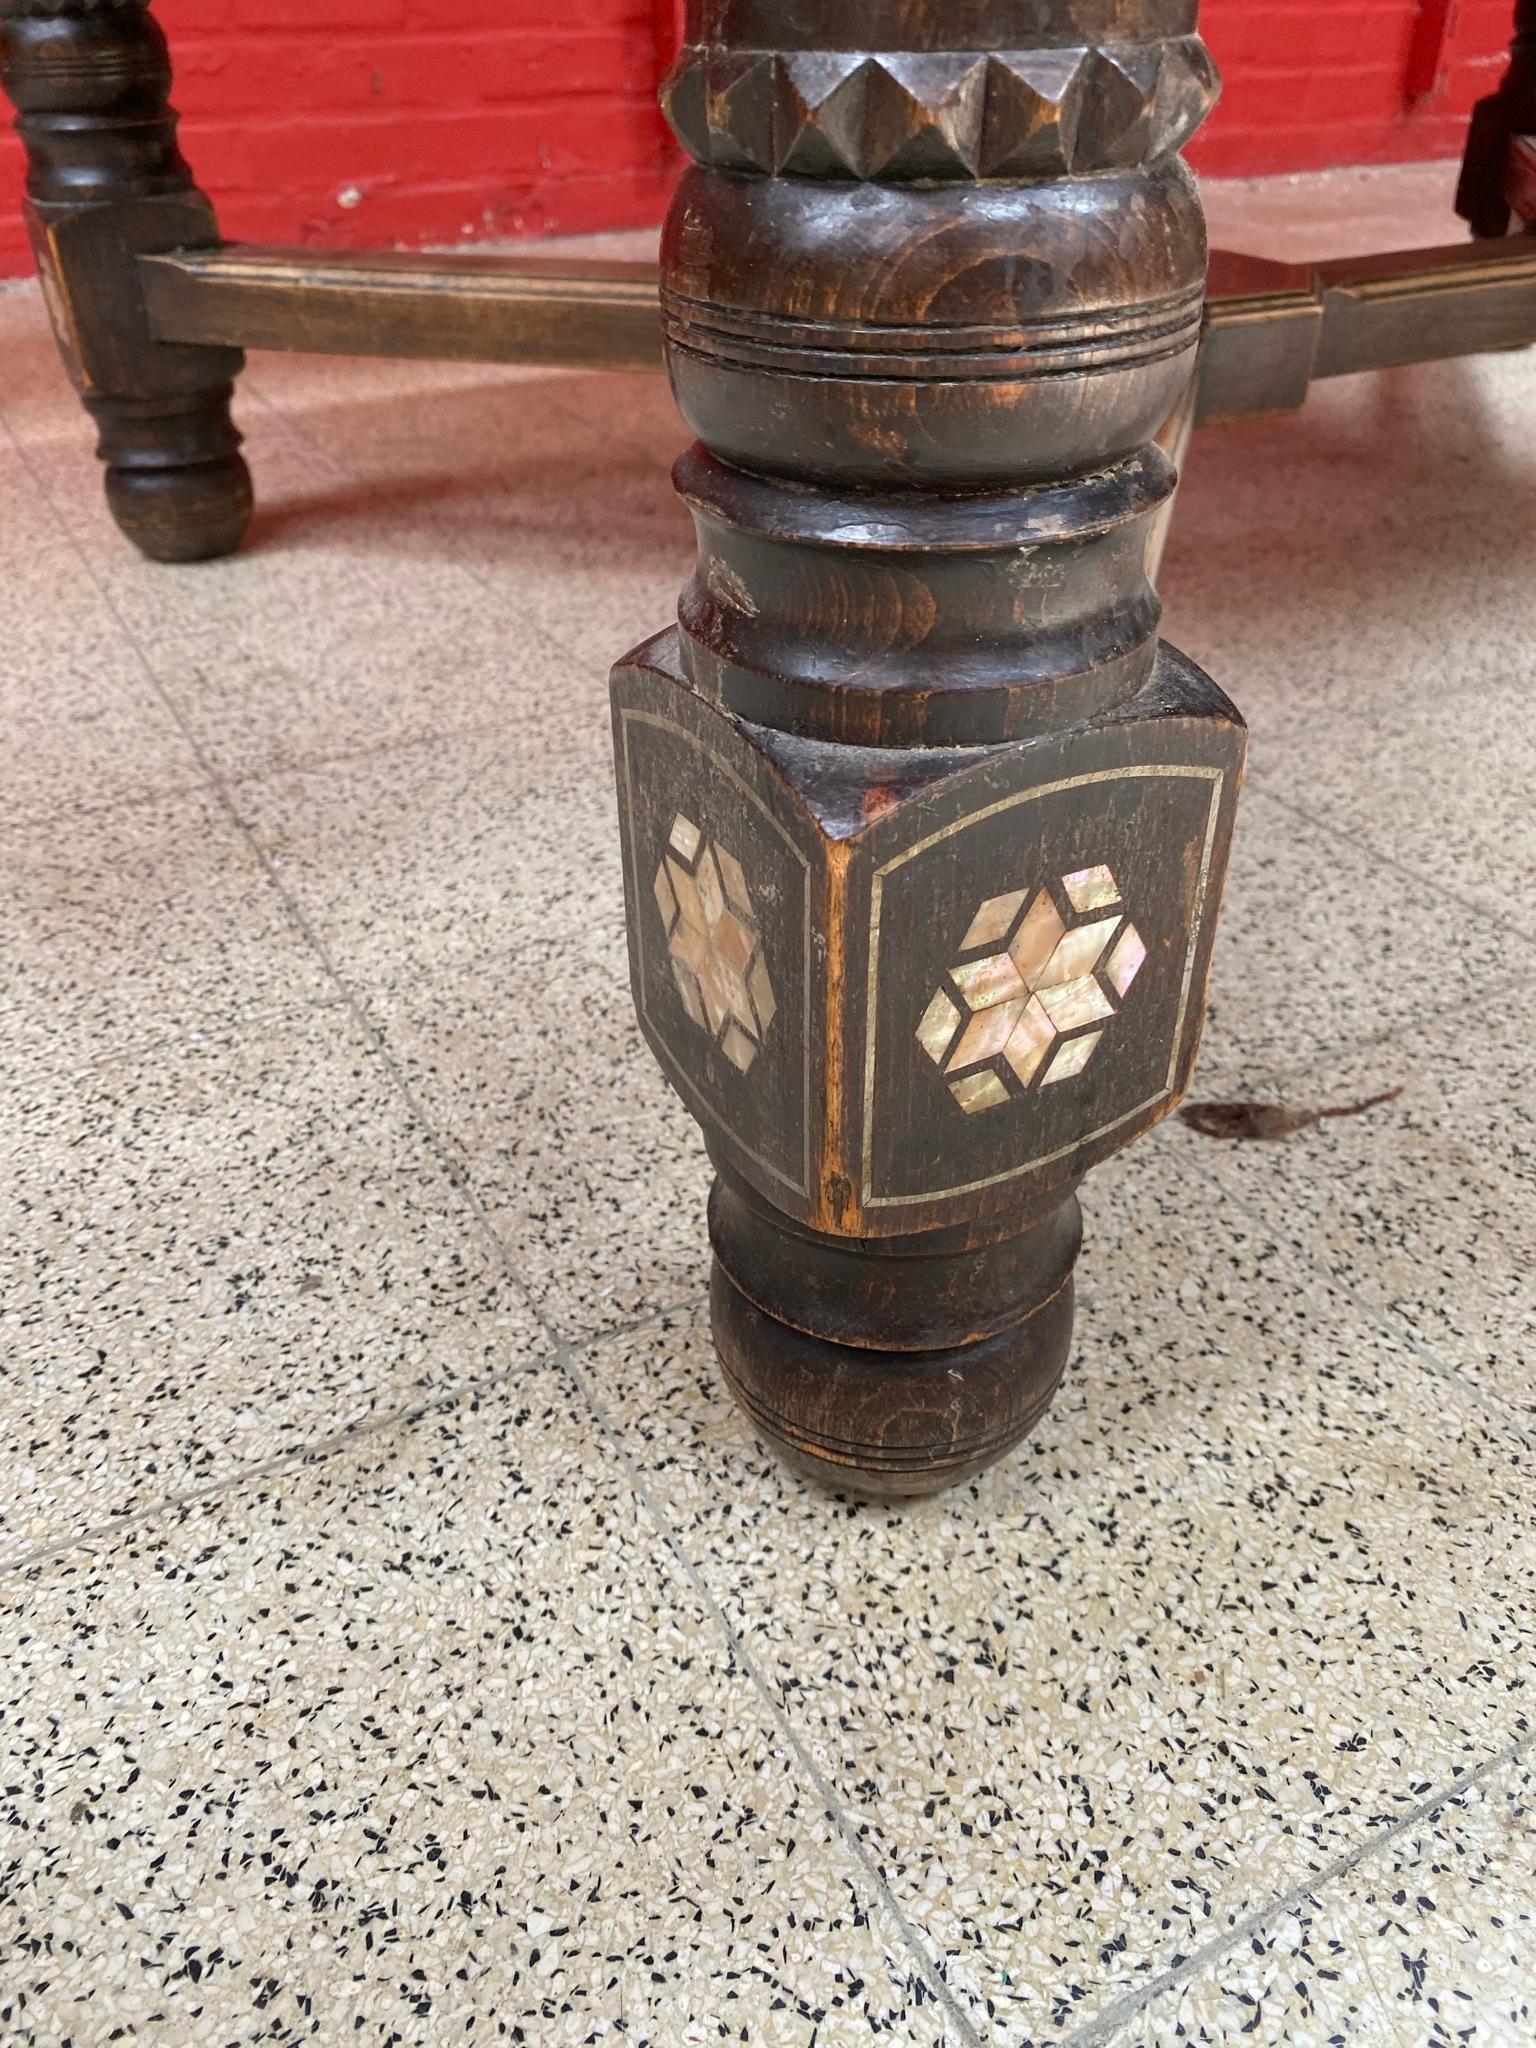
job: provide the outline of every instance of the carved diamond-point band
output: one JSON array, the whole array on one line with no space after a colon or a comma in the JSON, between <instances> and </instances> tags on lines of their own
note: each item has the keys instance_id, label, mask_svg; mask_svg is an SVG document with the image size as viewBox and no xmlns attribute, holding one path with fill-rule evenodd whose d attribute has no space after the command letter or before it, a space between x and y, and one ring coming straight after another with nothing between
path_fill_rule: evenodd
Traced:
<instances>
[{"instance_id":1,"label":"carved diamond-point band","mask_svg":"<svg viewBox=\"0 0 1536 2048\"><path fill-rule=\"evenodd\" d=\"M1135 166L1180 149L1210 112L1219 88L1214 65L1198 35L1147 43L983 54L729 50L686 46L662 90L663 106L683 146L701 164L728 170L828 179L884 181L1048 178Z\"/></svg>"}]
</instances>

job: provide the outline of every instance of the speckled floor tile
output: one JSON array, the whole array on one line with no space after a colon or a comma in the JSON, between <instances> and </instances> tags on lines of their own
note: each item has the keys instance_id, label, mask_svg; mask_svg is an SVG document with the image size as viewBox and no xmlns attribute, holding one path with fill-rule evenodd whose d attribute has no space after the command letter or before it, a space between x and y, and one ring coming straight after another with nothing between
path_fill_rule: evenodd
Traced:
<instances>
[{"instance_id":1,"label":"speckled floor tile","mask_svg":"<svg viewBox=\"0 0 1536 2048\"><path fill-rule=\"evenodd\" d=\"M1255 1936L1152 2003L1118 2038L1125 2048L1164 2048L1164 2044L1189 2043L1209 2048L1239 2040L1270 2048L1522 2048L1536 2036L1531 1960L1536 1945L1536 1774L1517 1763L1469 1789L1352 1870L1292 1906Z\"/></svg>"},{"instance_id":2,"label":"speckled floor tile","mask_svg":"<svg viewBox=\"0 0 1536 2048\"><path fill-rule=\"evenodd\" d=\"M944 2014L871 1877L841 1839L755 1691L556 1372L537 1371L476 1406L457 1406L36 1569L1 1623L6 1767L0 1801L0 1944L7 1956L0 2022L12 2043L163 2041L521 2040L551 2048L610 2039L663 2048L727 2039L787 2048L893 2041L940 2048Z\"/></svg>"},{"instance_id":3,"label":"speckled floor tile","mask_svg":"<svg viewBox=\"0 0 1536 2048\"><path fill-rule=\"evenodd\" d=\"M34 277L0 283L0 347L5 353L7 370L0 398L0 412L11 435L26 447L73 431L78 439L83 424L87 443L91 432L79 400L60 363L40 289Z\"/></svg>"},{"instance_id":4,"label":"speckled floor tile","mask_svg":"<svg viewBox=\"0 0 1536 2048\"><path fill-rule=\"evenodd\" d=\"M1517 934L1536 936L1536 840L1531 828L1529 792L1536 783L1536 737L1529 714L1536 667L1528 653L1511 663L1508 636L1467 647L1461 671L1475 687L1460 705L1451 700L1352 722L1343 711L1305 719L1271 734L1256 783L1359 842L1366 890L1373 859L1397 862L1421 879L1426 900L1440 899L1447 926L1458 929L1468 902L1509 925L1513 953Z\"/></svg>"},{"instance_id":5,"label":"speckled floor tile","mask_svg":"<svg viewBox=\"0 0 1536 2048\"><path fill-rule=\"evenodd\" d=\"M1529 405L1529 362L1508 353L1323 386L1301 420L1218 428L1196 442L1163 575L1169 635L1216 675L1240 703L1251 725L1253 785L1361 844L1361 901L1390 890L1390 863L1419 878L1424 905L1438 904L1447 929L1459 929L1466 900L1536 936L1528 905L1536 896L1536 843L1530 832L1528 792L1536 773L1536 747L1528 717L1533 670L1524 595L1536 573L1536 460L1516 423Z\"/></svg>"},{"instance_id":6,"label":"speckled floor tile","mask_svg":"<svg viewBox=\"0 0 1536 2048\"><path fill-rule=\"evenodd\" d=\"M7 536L4 576L0 576L0 629L6 656L0 671L0 716L7 741L0 755L0 816L10 828L79 808L100 809L201 785L205 771L96 595L77 552L41 503L33 477L0 437L0 534Z\"/></svg>"},{"instance_id":7,"label":"speckled floor tile","mask_svg":"<svg viewBox=\"0 0 1536 2048\"><path fill-rule=\"evenodd\" d=\"M467 1215L370 1047L340 1009L328 1008L232 1034L196 1034L104 1060L79 1075L23 1078L0 1104L7 1169L0 1220L0 1328L8 1369L0 1389L0 1427L10 1455L0 1508L0 1548L10 1558L194 1487L205 1486L369 1418L523 1364L549 1341Z\"/></svg>"},{"instance_id":8,"label":"speckled floor tile","mask_svg":"<svg viewBox=\"0 0 1536 2048\"><path fill-rule=\"evenodd\" d=\"M1530 354L1434 366L1321 387L1301 419L1211 430L1197 441L1164 576L1170 634L1227 686L1253 722L1254 762L1199 1089L1331 1104L1407 1083L1395 1108L1275 1146L1221 1147L1172 1125L1092 1179L1077 1362L1035 1445L957 1496L894 1512L830 1501L783 1473L724 1396L704 1325L706 1159L632 1023L605 731L608 664L672 614L692 543L666 474L686 437L662 380L270 357L254 361L239 398L261 505L248 554L182 573L140 564L105 516L90 439L31 292L1 293L7 748L0 788L12 880L0 924L5 1045L1 1423L11 1448L0 1561L35 1556L0 1607L0 2035L29 2043L475 2037L843 2048L878 2038L960 2048L1178 2040L1525 2045L1532 1898L1528 1779L1493 1766L1527 1730L1536 1600L1527 1439L1536 1422L1529 1046L1536 1041L1529 590L1536 562ZM1345 225L1312 190L1220 195L1217 234L1236 247L1426 241L1439 187L1380 174ZM276 901L206 787L210 766L442 1138L446 1164ZM550 1351L557 1333L740 1639L745 1664L659 1540ZM889 1901L823 1811L829 1783L968 2020L946 2021ZM754 1690L760 1671L813 1769Z\"/></svg>"},{"instance_id":9,"label":"speckled floor tile","mask_svg":"<svg viewBox=\"0 0 1536 2048\"><path fill-rule=\"evenodd\" d=\"M828 1778L853 1809L898 1898L934 1945L989 2044L1060 2042L1202 1942L1294 1888L1523 1729L1536 1636L1536 1540L1530 1532L1528 1454L1476 1404L1185 1174L1178 1147L1153 1142L1092 1196L1077 1359L1036 1444L960 1493L897 1511L828 1503L758 1449L722 1391L701 1315L600 1347L589 1367L649 1483Z\"/></svg>"},{"instance_id":10,"label":"speckled floor tile","mask_svg":"<svg viewBox=\"0 0 1536 2048\"><path fill-rule=\"evenodd\" d=\"M1536 1043L1536 982L1477 1006L1475 1022L1443 1021L1307 1072L1296 1106L1347 1105L1400 1085L1401 1100L1360 1117L1338 1119L1280 1144L1222 1144L1183 1132L1171 1134L1186 1156L1277 1237L1328 1269L1356 1296L1392 1310L1468 1378L1536 1424L1536 1277L1530 1253L1536 1242L1536 1095L1531 1086L1531 1049Z\"/></svg>"},{"instance_id":11,"label":"speckled floor tile","mask_svg":"<svg viewBox=\"0 0 1536 2048\"><path fill-rule=\"evenodd\" d=\"M1502 354L1323 383L1299 418L1214 427L1197 438L1187 467L1162 578L1169 636L1220 679L1250 719L1256 768L1307 809L1352 824L1379 793L1380 824L1412 824L1396 817L1417 768L1421 804L1469 800L1457 750L1479 738L1486 701L1498 734L1498 689L1529 685L1529 650L1522 596L1536 570L1536 458L1514 424L1529 406L1530 368L1524 356ZM1439 731L1439 742L1403 764L1404 792L1382 781L1381 738L1420 725ZM1316 792L1308 758L1291 750L1319 718L1321 768L1333 770Z\"/></svg>"},{"instance_id":12,"label":"speckled floor tile","mask_svg":"<svg viewBox=\"0 0 1536 2048\"><path fill-rule=\"evenodd\" d=\"M240 786L234 798L348 984L367 993L372 1014L434 1127L444 1136L542 1312L565 1334L588 1334L702 1293L708 1276L703 1213L710 1178L698 1132L640 1041L629 994L619 850L605 724L550 746L511 722L504 733L450 738L426 747Z\"/></svg>"},{"instance_id":13,"label":"speckled floor tile","mask_svg":"<svg viewBox=\"0 0 1536 2048\"><path fill-rule=\"evenodd\" d=\"M384 555L427 552L473 578L480 610L524 624L561 648L578 675L604 684L612 662L675 618L678 590L692 569L693 528L670 485L671 466L689 438L663 378L605 375L568 376L528 389L487 371L478 385L439 387L411 406L378 404L366 379L325 406L278 400L282 416L320 463L351 479L379 526L374 543Z\"/></svg>"},{"instance_id":14,"label":"speckled floor tile","mask_svg":"<svg viewBox=\"0 0 1536 2048\"><path fill-rule=\"evenodd\" d=\"M488 972L500 1006L513 999L516 978L536 989L553 954L596 961L620 983L627 975L621 862L608 721L604 714L543 721L538 697L528 697L496 728L242 784L234 792L235 805L351 985L377 991L404 989L441 971Z\"/></svg>"},{"instance_id":15,"label":"speckled floor tile","mask_svg":"<svg viewBox=\"0 0 1536 2048\"><path fill-rule=\"evenodd\" d=\"M190 1029L334 997L334 987L244 838L216 798L198 792L97 811L76 812L24 827L0 824L0 956L8 963L0 988L0 1073L15 1075L23 1066L72 1071L135 1046L148 1047Z\"/></svg>"},{"instance_id":16,"label":"speckled floor tile","mask_svg":"<svg viewBox=\"0 0 1536 2048\"><path fill-rule=\"evenodd\" d=\"M1252 785L1242 798L1195 1091L1249 1090L1266 1076L1288 1076L1312 1067L1322 1058L1485 1000L1498 1005L1513 978L1536 973L1536 942L1512 933L1499 919L1458 906L1452 915L1408 873L1379 863L1355 841L1311 823Z\"/></svg>"},{"instance_id":17,"label":"speckled floor tile","mask_svg":"<svg viewBox=\"0 0 1536 2048\"><path fill-rule=\"evenodd\" d=\"M595 960L562 955L528 969L507 956L372 1002L372 1014L426 1116L450 1147L541 1314L564 1335L591 1334L703 1294L709 1273L704 1211L711 1177L699 1133L639 1037L621 956Z\"/></svg>"},{"instance_id":18,"label":"speckled floor tile","mask_svg":"<svg viewBox=\"0 0 1536 2048\"><path fill-rule=\"evenodd\" d=\"M506 589L522 614L562 649L581 674L601 676L604 686L613 663L676 619L678 592L692 574L695 552L692 527L673 504L656 515L616 519L606 510L607 479L600 474L594 478L592 506L595 523L590 532L565 534L553 529L521 538L514 558L504 555L499 564L476 559L468 544L459 552L494 589ZM477 518L469 534L472 542L481 529Z\"/></svg>"},{"instance_id":19,"label":"speckled floor tile","mask_svg":"<svg viewBox=\"0 0 1536 2048\"><path fill-rule=\"evenodd\" d=\"M313 359L257 358L248 391L248 404L281 418L294 442L333 473L377 485L382 511L413 508L422 526L474 545L495 560L498 538L520 532L591 527L602 502L594 493L606 476L610 516L616 512L655 514L675 505L668 469L688 437L664 377L568 370L529 372L494 366L440 365L418 378L414 366L353 359ZM489 524L473 516L474 500L484 495Z\"/></svg>"},{"instance_id":20,"label":"speckled floor tile","mask_svg":"<svg viewBox=\"0 0 1536 2048\"><path fill-rule=\"evenodd\" d=\"M218 774L231 778L273 773L314 761L406 744L439 732L489 725L547 697L569 697L576 685L573 656L488 600L480 583L448 558L421 521L392 522L377 511L367 486L326 476L270 416L258 414L249 437L251 457L262 473L262 503L248 546L236 556L175 575L138 557L100 512L98 476L88 450L67 443L38 452L33 461L119 628ZM588 717L603 720L604 672L583 680Z\"/></svg>"},{"instance_id":21,"label":"speckled floor tile","mask_svg":"<svg viewBox=\"0 0 1536 2048\"><path fill-rule=\"evenodd\" d=\"M1443 160L1423 163L1344 167L1325 171L1245 179L1201 179L1201 187L1213 243L1289 262L1303 262L1392 248L1412 249L1464 241L1466 229L1452 208L1458 165Z\"/></svg>"}]
</instances>

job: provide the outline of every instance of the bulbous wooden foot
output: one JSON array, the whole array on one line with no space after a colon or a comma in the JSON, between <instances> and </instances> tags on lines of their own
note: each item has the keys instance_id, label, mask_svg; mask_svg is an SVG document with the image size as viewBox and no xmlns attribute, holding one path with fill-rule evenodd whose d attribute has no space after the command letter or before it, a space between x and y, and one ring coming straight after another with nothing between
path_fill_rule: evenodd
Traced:
<instances>
[{"instance_id":1,"label":"bulbous wooden foot","mask_svg":"<svg viewBox=\"0 0 1536 2048\"><path fill-rule=\"evenodd\" d=\"M149 560L184 565L234 554L244 539L255 506L250 472L243 458L237 456L200 465L169 468L110 463L105 471L105 494L118 528Z\"/></svg>"},{"instance_id":2,"label":"bulbous wooden foot","mask_svg":"<svg viewBox=\"0 0 1536 2048\"><path fill-rule=\"evenodd\" d=\"M104 462L106 499L119 529L147 558L168 563L192 563L228 555L240 547L253 513L253 492L249 468L238 451L240 438L230 420L228 387L176 410L112 398L86 401L100 428L98 452Z\"/></svg>"},{"instance_id":3,"label":"bulbous wooden foot","mask_svg":"<svg viewBox=\"0 0 1536 2048\"><path fill-rule=\"evenodd\" d=\"M198 561L229 553L239 545L252 515L251 481L230 416L231 383L243 360L239 350L164 343L150 331L136 269L140 255L218 241L215 220L176 144L176 114L169 105L170 65L164 37L142 0L0 0L0 77L15 106L28 164L27 218L43 290L65 366L97 426L108 505L121 530L147 557L166 562Z\"/></svg>"},{"instance_id":4,"label":"bulbous wooden foot","mask_svg":"<svg viewBox=\"0 0 1536 2048\"><path fill-rule=\"evenodd\" d=\"M773 1215L744 1188L721 1179L710 1202L713 1329L721 1366L732 1393L759 1433L796 1469L837 1491L890 1499L929 1495L974 1476L1025 1440L1049 1407L1067 1364L1073 1325L1072 1271L1081 1241L1081 1215L1074 1195L1031 1229L979 1247L898 1240L861 1250Z\"/></svg>"}]
</instances>

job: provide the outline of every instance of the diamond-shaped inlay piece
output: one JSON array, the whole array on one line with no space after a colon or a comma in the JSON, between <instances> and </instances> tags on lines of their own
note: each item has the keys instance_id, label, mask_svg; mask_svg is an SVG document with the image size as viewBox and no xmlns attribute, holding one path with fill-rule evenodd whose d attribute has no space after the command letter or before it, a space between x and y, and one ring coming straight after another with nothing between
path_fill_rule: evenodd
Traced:
<instances>
[{"instance_id":1,"label":"diamond-shaped inlay piece","mask_svg":"<svg viewBox=\"0 0 1536 2048\"><path fill-rule=\"evenodd\" d=\"M1146 959L1147 951L1145 944L1133 926L1127 925L1105 965L1104 972L1117 994L1122 997L1127 993Z\"/></svg>"},{"instance_id":2,"label":"diamond-shaped inlay piece","mask_svg":"<svg viewBox=\"0 0 1536 2048\"><path fill-rule=\"evenodd\" d=\"M1041 1086L1048 1086L1079 1074L1086 1068L1102 1036L1102 1032L1096 1031L1074 1039L1065 1040L1045 1073Z\"/></svg>"},{"instance_id":3,"label":"diamond-shaped inlay piece","mask_svg":"<svg viewBox=\"0 0 1536 2048\"><path fill-rule=\"evenodd\" d=\"M995 945L1005 938L1014 925L1029 892L1022 890L990 899L982 905L962 942L962 951L970 951L982 945Z\"/></svg>"},{"instance_id":4,"label":"diamond-shaped inlay piece","mask_svg":"<svg viewBox=\"0 0 1536 2048\"><path fill-rule=\"evenodd\" d=\"M744 873L735 857L725 847L708 844L699 828L680 812L674 820L652 885L667 936L673 974L687 1015L709 1035L738 1070L745 1073L756 1059L777 1008Z\"/></svg>"},{"instance_id":5,"label":"diamond-shaped inlay piece","mask_svg":"<svg viewBox=\"0 0 1536 2048\"><path fill-rule=\"evenodd\" d=\"M1008 1100L1007 1088L991 1071L982 1070L951 1084L951 1092L963 1110L970 1115Z\"/></svg>"},{"instance_id":6,"label":"diamond-shaped inlay piece","mask_svg":"<svg viewBox=\"0 0 1536 2048\"><path fill-rule=\"evenodd\" d=\"M685 862L691 863L697 854L701 840L699 830L680 813L674 821L670 836L670 844Z\"/></svg>"},{"instance_id":7,"label":"diamond-shaped inlay piece","mask_svg":"<svg viewBox=\"0 0 1536 2048\"><path fill-rule=\"evenodd\" d=\"M926 1055L946 1073L953 1096L965 1114L975 1114L1018 1099L1031 1088L1056 1085L1084 1072L1147 959L1147 946L1124 913L1118 884L1108 866L1073 871L1030 894L1027 889L987 898L978 908L960 945L962 953L993 946L994 952L957 962L929 1003L915 1034ZM684 930L687 912L675 875L671 881L680 903L678 930Z\"/></svg>"},{"instance_id":8,"label":"diamond-shaped inlay piece","mask_svg":"<svg viewBox=\"0 0 1536 2048\"><path fill-rule=\"evenodd\" d=\"M942 1064L954 1037L955 1030L961 1019L961 1013L942 989L936 992L920 1026L917 1035L926 1053L938 1064Z\"/></svg>"},{"instance_id":9,"label":"diamond-shaped inlay piece","mask_svg":"<svg viewBox=\"0 0 1536 2048\"><path fill-rule=\"evenodd\" d=\"M1118 886L1110 869L1101 865L1064 876L1062 886L1073 909L1083 913L1118 906L1120 899Z\"/></svg>"},{"instance_id":10,"label":"diamond-shaped inlay piece","mask_svg":"<svg viewBox=\"0 0 1536 2048\"><path fill-rule=\"evenodd\" d=\"M1008 951L1016 972L1026 986L1032 988L1039 984L1065 935L1066 928L1061 915L1048 892L1040 890L1014 936Z\"/></svg>"}]
</instances>

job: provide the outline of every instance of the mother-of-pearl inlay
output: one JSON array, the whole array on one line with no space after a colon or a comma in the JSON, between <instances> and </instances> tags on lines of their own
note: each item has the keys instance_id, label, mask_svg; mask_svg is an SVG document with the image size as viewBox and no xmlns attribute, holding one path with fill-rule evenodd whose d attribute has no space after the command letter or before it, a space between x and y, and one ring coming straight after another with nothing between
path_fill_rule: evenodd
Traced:
<instances>
[{"instance_id":1,"label":"mother-of-pearl inlay","mask_svg":"<svg viewBox=\"0 0 1536 2048\"><path fill-rule=\"evenodd\" d=\"M718 1044L733 1065L744 1074L755 1060L777 1009L744 872L736 859L723 845L708 844L699 828L680 812L675 818L652 886L665 925L674 980L689 1018Z\"/></svg>"},{"instance_id":2,"label":"mother-of-pearl inlay","mask_svg":"<svg viewBox=\"0 0 1536 2048\"><path fill-rule=\"evenodd\" d=\"M1125 914L1119 887L1109 867L1098 866L1070 873L1030 895L1027 889L991 897L980 905L961 944L962 956L930 1001L916 1032L924 1051L947 1074L955 1100L967 1115L997 1107L1035 1086L1052 1086L1084 1072L1147 958L1146 944Z\"/></svg>"}]
</instances>

